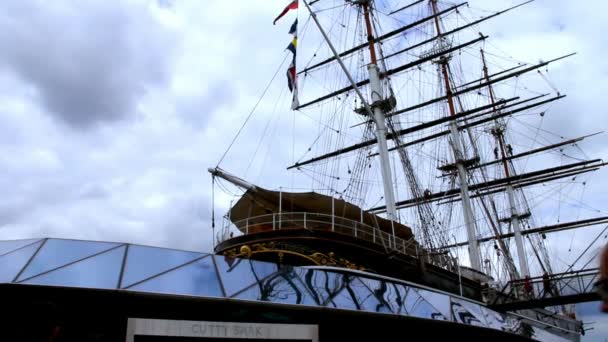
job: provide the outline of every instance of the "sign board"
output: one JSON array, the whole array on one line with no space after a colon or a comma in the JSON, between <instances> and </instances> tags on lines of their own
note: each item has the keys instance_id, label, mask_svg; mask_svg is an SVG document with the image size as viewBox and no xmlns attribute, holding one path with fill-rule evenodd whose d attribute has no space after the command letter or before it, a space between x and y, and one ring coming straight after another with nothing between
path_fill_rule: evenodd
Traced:
<instances>
[{"instance_id":1,"label":"sign board","mask_svg":"<svg viewBox=\"0 0 608 342\"><path fill-rule=\"evenodd\" d=\"M218 340L228 342L232 340L241 340L250 339L255 340L296 341L303 341L318 342L318 325L252 323L240 322L194 321L174 320L129 318L128 321L126 341L130 342L147 341L165 341L169 342L186 340L201 341Z\"/></svg>"}]
</instances>

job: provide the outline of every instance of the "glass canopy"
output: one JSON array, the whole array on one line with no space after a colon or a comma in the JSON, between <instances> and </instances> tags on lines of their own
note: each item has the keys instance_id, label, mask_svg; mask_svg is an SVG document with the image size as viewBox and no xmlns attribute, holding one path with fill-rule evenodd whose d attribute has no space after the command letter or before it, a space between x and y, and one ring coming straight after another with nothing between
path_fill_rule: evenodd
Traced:
<instances>
[{"instance_id":1,"label":"glass canopy","mask_svg":"<svg viewBox=\"0 0 608 342\"><path fill-rule=\"evenodd\" d=\"M578 333L561 330L561 334L555 335L556 328L544 322L529 319L515 313L501 313L493 311L482 304L457 296L437 291L407 282L366 273L318 267L294 267L246 259L236 259L204 253L116 243L54 239L27 239L29 240L0 241L0 283L7 283L120 290L203 297L219 297L284 304L325 307L343 310L354 310L416 317L435 320L446 320L520 334L533 334L532 338L544 338L548 333L555 338L564 337L573 338ZM522 329L524 321L532 329Z\"/></svg>"}]
</instances>

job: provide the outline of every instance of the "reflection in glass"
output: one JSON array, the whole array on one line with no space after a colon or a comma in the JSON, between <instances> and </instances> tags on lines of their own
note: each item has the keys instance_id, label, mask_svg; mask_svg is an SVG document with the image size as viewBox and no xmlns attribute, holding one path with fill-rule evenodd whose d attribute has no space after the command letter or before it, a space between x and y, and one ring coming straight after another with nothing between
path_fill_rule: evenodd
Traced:
<instances>
[{"instance_id":1,"label":"reflection in glass","mask_svg":"<svg viewBox=\"0 0 608 342\"><path fill-rule=\"evenodd\" d=\"M276 273L255 284L248 289L234 296L233 298L274 302L275 303L293 304L318 305L308 291L300 279L292 269L287 269Z\"/></svg>"},{"instance_id":2,"label":"reflection in glass","mask_svg":"<svg viewBox=\"0 0 608 342\"><path fill-rule=\"evenodd\" d=\"M499 330L506 331L511 331L509 325L506 320L506 315L494 311L482 306L481 309L488 327Z\"/></svg>"},{"instance_id":3,"label":"reflection in glass","mask_svg":"<svg viewBox=\"0 0 608 342\"><path fill-rule=\"evenodd\" d=\"M422 289L416 289L419 295L423 297L429 303L446 317L450 318L450 297L447 295L426 290Z\"/></svg>"},{"instance_id":4,"label":"reflection in glass","mask_svg":"<svg viewBox=\"0 0 608 342\"><path fill-rule=\"evenodd\" d=\"M22 282L26 284L47 285L55 285L76 287L99 288L113 289L117 288L121 265L126 246L123 246L90 258L81 261L32 278Z\"/></svg>"},{"instance_id":5,"label":"reflection in glass","mask_svg":"<svg viewBox=\"0 0 608 342\"><path fill-rule=\"evenodd\" d=\"M387 282L369 278L359 277L359 279L371 293L371 296L367 297L368 298L363 297L360 302L364 310L369 311L375 312L392 313L394 312L391 306L387 300L387 296L389 295L391 288Z\"/></svg>"},{"instance_id":6,"label":"reflection in glass","mask_svg":"<svg viewBox=\"0 0 608 342\"><path fill-rule=\"evenodd\" d=\"M39 247L42 242L39 242L4 255L0 257L0 283L7 283L12 282L15 277L24 266Z\"/></svg>"},{"instance_id":7,"label":"reflection in glass","mask_svg":"<svg viewBox=\"0 0 608 342\"><path fill-rule=\"evenodd\" d=\"M131 245L129 247L122 282L122 287L127 287L135 283L175 267L182 265L207 254L191 252L186 252L168 249Z\"/></svg>"},{"instance_id":8,"label":"reflection in glass","mask_svg":"<svg viewBox=\"0 0 608 342\"><path fill-rule=\"evenodd\" d=\"M338 308L356 310L362 310L362 302L371 296L371 294L359 280L350 275L344 274L342 278L343 289L333 296L330 303L328 305Z\"/></svg>"},{"instance_id":9,"label":"reflection in glass","mask_svg":"<svg viewBox=\"0 0 608 342\"><path fill-rule=\"evenodd\" d=\"M452 312L452 316L456 322L477 326L486 326L481 320L472 313L465 308L461 303L453 301L451 305Z\"/></svg>"},{"instance_id":10,"label":"reflection in glass","mask_svg":"<svg viewBox=\"0 0 608 342\"><path fill-rule=\"evenodd\" d=\"M240 258L232 258L217 255L219 256L214 256L226 294L229 297L242 290L260 281L271 274L278 271L278 267L276 264Z\"/></svg>"},{"instance_id":11,"label":"reflection in glass","mask_svg":"<svg viewBox=\"0 0 608 342\"><path fill-rule=\"evenodd\" d=\"M341 291L344 287L344 282L343 277L341 274L319 270L311 269L299 269L295 271L304 282L316 302L322 306L326 306L330 302L331 298Z\"/></svg>"},{"instance_id":12,"label":"reflection in glass","mask_svg":"<svg viewBox=\"0 0 608 342\"><path fill-rule=\"evenodd\" d=\"M0 241L0 256L6 254L22 247L40 240L41 239L26 239L24 240Z\"/></svg>"},{"instance_id":13,"label":"reflection in glass","mask_svg":"<svg viewBox=\"0 0 608 342\"><path fill-rule=\"evenodd\" d=\"M434 319L435 320L447 320L446 316L443 314L421 296L419 294L415 288L411 287L404 287L404 307L402 311L405 314L417 317Z\"/></svg>"},{"instance_id":14,"label":"reflection in glass","mask_svg":"<svg viewBox=\"0 0 608 342\"><path fill-rule=\"evenodd\" d=\"M129 290L135 290L139 291L198 296L211 296L222 297L223 295L219 282L219 279L214 266L211 255L171 271L140 283L129 288Z\"/></svg>"},{"instance_id":15,"label":"reflection in glass","mask_svg":"<svg viewBox=\"0 0 608 342\"><path fill-rule=\"evenodd\" d=\"M98 253L120 245L116 243L97 242L68 240L48 239L32 261L18 279L20 281L39 274Z\"/></svg>"}]
</instances>

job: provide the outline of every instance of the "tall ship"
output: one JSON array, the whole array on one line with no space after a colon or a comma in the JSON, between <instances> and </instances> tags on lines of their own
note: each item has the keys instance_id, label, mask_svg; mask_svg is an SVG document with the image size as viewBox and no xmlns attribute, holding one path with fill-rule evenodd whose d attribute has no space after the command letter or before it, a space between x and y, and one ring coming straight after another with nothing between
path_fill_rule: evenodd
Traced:
<instances>
[{"instance_id":1,"label":"tall ship","mask_svg":"<svg viewBox=\"0 0 608 342\"><path fill-rule=\"evenodd\" d=\"M204 228L213 240L213 253L177 250L124 243L41 238L0 242L0 295L8 340L168 342L269 340L276 341L391 340L399 337L436 339L455 336L464 339L579 341L586 328L574 313L574 304L600 300L593 287L599 276L592 248L608 231L608 217L598 216L581 201L588 183L605 162L586 156L580 144L598 133L578 137L552 131L552 115L566 97L551 80L549 69L573 56L541 56L544 60L532 63L514 59L483 32L485 23L525 11L531 0L496 11L480 10L464 2L429 0L277 0L277 17L268 18L268 35L277 30L285 35L285 57L218 163L208 170L212 179L213 206L210 227ZM584 252L566 267L555 264L555 242L568 232L606 225L597 236L586 234ZM243 144L242 133L253 128L258 137Z\"/></svg>"},{"instance_id":2,"label":"tall ship","mask_svg":"<svg viewBox=\"0 0 608 342\"><path fill-rule=\"evenodd\" d=\"M566 97L550 79L549 68L576 54L554 56L532 63L517 60L493 44L491 37L483 33L485 23L526 10L531 0L494 12L471 8L467 2L419 1L292 1L277 19L292 37L286 56L288 92L259 99L294 110L293 126L271 142L282 146L272 151L292 149L286 168L294 191L274 183L272 191L220 168L222 164L209 169L215 182L226 181L242 190L215 231L215 252L228 257L245 258L316 269L330 269L355 276L359 274L395 279L484 304L482 310L472 310L459 300L451 302L450 311L431 317L484 326L483 309L509 312L556 325L554 332L569 331L560 337L576 340L583 327L574 319L572 303L597 299L591 289L597 273L592 260L566 269L554 267L547 236L575 229L608 223L608 217L581 217L579 212L563 209L564 214L576 213L579 219L567 220L558 208L568 201L568 195L578 194L593 172L606 165L601 159L587 158L578 143L599 133L572 138L546 128L553 107ZM390 286L366 285L377 301L395 304ZM344 287L355 304L360 298L350 282L324 279L336 293ZM516 328L500 328L531 338L547 339L516 323ZM263 166L262 171L278 176L277 165ZM264 131L258 139L262 145L268 133Z\"/></svg>"}]
</instances>

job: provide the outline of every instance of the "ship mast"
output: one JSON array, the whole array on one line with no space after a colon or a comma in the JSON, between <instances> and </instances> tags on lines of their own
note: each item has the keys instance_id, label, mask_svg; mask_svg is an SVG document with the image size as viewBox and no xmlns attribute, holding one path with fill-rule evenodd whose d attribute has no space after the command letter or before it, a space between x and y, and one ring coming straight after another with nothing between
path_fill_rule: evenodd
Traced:
<instances>
[{"instance_id":1,"label":"ship mast","mask_svg":"<svg viewBox=\"0 0 608 342\"><path fill-rule=\"evenodd\" d=\"M392 174L387 143L387 129L385 121L386 117L381 105L383 100L383 93L377 61L375 46L375 42L371 25L370 12L370 0L362 0L352 1L363 7L366 23L371 62L368 68L370 84L372 95L370 104L364 97L331 41L318 20L316 15L312 10L306 0L302 0L304 4L310 13L312 18L331 50L335 58L346 75L353 88L362 102L366 113L372 118L376 125L376 134L380 158L381 170L387 214L387 218L392 221L397 221L395 197L393 187ZM393 240L395 237L395 229L393 225L392 230Z\"/></svg>"},{"instance_id":2,"label":"ship mast","mask_svg":"<svg viewBox=\"0 0 608 342\"><path fill-rule=\"evenodd\" d=\"M530 276L528 264L524 248L523 238L522 237L520 220L515 200L513 185L509 181L505 188L509 201L511 217L509 219L513 225L514 234L521 274L525 278ZM505 149L504 134L504 128L499 125L497 120L497 124L492 131L493 134L498 141L501 154L501 162L502 162L506 178L510 178L510 173L507 161L507 154ZM490 78L486 62L484 50L480 49L483 65L484 78L489 82ZM488 84L488 90L494 111L498 114L498 110L495 104L495 98L492 85Z\"/></svg>"},{"instance_id":3,"label":"ship mast","mask_svg":"<svg viewBox=\"0 0 608 342\"><path fill-rule=\"evenodd\" d=\"M451 140L451 145L454 155L457 172L459 179L464 219L467 232L468 244L468 249L471 267L476 270L482 271L481 260L481 255L475 227L475 221L472 209L467 180L467 172L465 166L465 160L458 127L456 121L452 120L449 125ZM449 78L449 59L443 55L438 62L441 68L446 90L447 99L449 108L450 116L456 116L456 112L453 99L453 94ZM434 19L439 43L442 43L442 34L439 20L437 4L437 0L431 0L432 12L436 15Z\"/></svg>"},{"instance_id":4,"label":"ship mast","mask_svg":"<svg viewBox=\"0 0 608 342\"><path fill-rule=\"evenodd\" d=\"M383 92L377 60L375 45L375 40L371 23L370 12L370 0L361 0L359 2L363 9L365 19L370 56L371 63L368 66L373 112L373 120L375 124L383 183L384 193L388 219L395 221L397 220L395 201L395 197L393 189L392 175L386 136L387 136L386 117L384 111L380 105L383 100Z\"/></svg>"}]
</instances>

